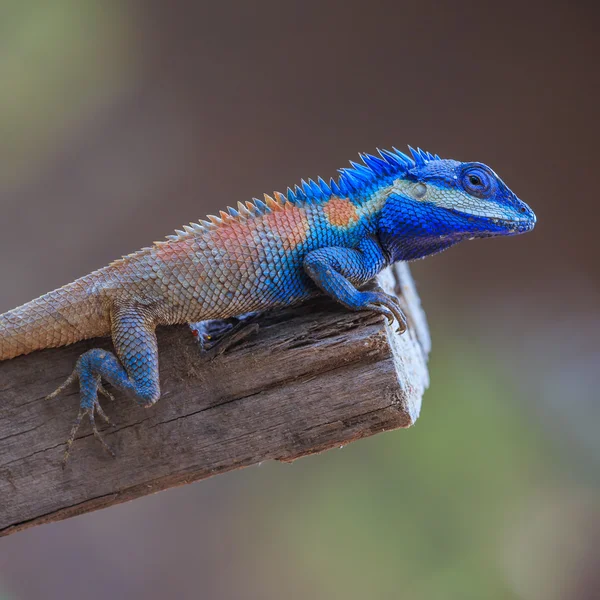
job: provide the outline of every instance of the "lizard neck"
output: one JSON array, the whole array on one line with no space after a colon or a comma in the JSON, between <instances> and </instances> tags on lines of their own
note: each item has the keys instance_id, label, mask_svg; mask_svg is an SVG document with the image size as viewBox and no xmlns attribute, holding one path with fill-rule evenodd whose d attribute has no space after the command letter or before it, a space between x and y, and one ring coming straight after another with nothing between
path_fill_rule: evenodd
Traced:
<instances>
[{"instance_id":1,"label":"lizard neck","mask_svg":"<svg viewBox=\"0 0 600 600\"><path fill-rule=\"evenodd\" d=\"M427 237L417 238L391 236L379 232L379 242L387 256L390 263L415 260L439 253L459 242L461 240L454 238Z\"/></svg>"},{"instance_id":2,"label":"lizard neck","mask_svg":"<svg viewBox=\"0 0 600 600\"><path fill-rule=\"evenodd\" d=\"M420 204L415 202L396 193L390 193L380 212L377 224L377 234L381 245L391 262L415 260L443 251L464 239L464 235L452 229L452 224L442 219L424 203Z\"/></svg>"}]
</instances>

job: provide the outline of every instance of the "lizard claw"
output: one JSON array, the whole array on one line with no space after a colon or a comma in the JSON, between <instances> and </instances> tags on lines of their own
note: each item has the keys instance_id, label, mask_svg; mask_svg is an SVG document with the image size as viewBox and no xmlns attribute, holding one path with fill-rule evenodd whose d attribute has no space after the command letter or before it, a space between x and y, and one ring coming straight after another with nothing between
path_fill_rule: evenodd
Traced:
<instances>
[{"instance_id":1,"label":"lizard claw","mask_svg":"<svg viewBox=\"0 0 600 600\"><path fill-rule=\"evenodd\" d=\"M71 448L78 430L84 417L88 417L95 437L101 444L107 453L114 458L116 457L115 453L109 445L105 441L98 430L95 420L94 411L97 410L100 415L105 419L107 423L111 423L108 419L96 399L95 405L90 408L80 408L78 415L73 424L70 435L66 443L66 447L62 461L62 468L65 468L69 458Z\"/></svg>"},{"instance_id":2,"label":"lizard claw","mask_svg":"<svg viewBox=\"0 0 600 600\"><path fill-rule=\"evenodd\" d=\"M106 415L99 402L97 401L95 405L96 410L101 417L109 426L114 427L114 424L107 415Z\"/></svg>"},{"instance_id":3,"label":"lizard claw","mask_svg":"<svg viewBox=\"0 0 600 600\"><path fill-rule=\"evenodd\" d=\"M395 331L400 334L404 333L407 328L407 320L396 297L390 295L383 292L374 292L375 295L373 300L365 307L386 316L390 327L393 325L394 319L397 321L398 325Z\"/></svg>"},{"instance_id":4,"label":"lizard claw","mask_svg":"<svg viewBox=\"0 0 600 600\"><path fill-rule=\"evenodd\" d=\"M394 316L392 312L386 307L375 304L372 304L365 307L372 311L382 315L386 318L387 325L391 327L394 322Z\"/></svg>"}]
</instances>

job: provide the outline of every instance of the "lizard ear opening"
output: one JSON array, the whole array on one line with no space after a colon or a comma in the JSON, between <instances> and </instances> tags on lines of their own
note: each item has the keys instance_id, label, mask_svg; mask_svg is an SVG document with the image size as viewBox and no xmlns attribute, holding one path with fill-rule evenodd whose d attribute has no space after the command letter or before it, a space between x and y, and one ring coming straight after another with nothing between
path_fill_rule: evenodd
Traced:
<instances>
[{"instance_id":1,"label":"lizard ear opening","mask_svg":"<svg viewBox=\"0 0 600 600\"><path fill-rule=\"evenodd\" d=\"M426 185L424 183L420 182L415 185L414 190L414 197L418 200L424 200L427 194L428 189Z\"/></svg>"}]
</instances>

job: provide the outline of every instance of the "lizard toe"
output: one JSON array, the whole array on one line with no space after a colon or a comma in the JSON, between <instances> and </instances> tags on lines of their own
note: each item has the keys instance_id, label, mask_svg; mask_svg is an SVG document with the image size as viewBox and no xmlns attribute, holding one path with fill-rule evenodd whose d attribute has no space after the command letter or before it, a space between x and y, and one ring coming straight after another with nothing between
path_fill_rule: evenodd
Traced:
<instances>
[{"instance_id":1,"label":"lizard toe","mask_svg":"<svg viewBox=\"0 0 600 600\"><path fill-rule=\"evenodd\" d=\"M85 408L81 407L76 419L73 423L69 437L66 442L66 446L62 461L62 467L65 468L70 457L71 449L79 429L84 418L88 417L95 438L99 441L106 452L112 457L117 457L112 448L108 445L98 430L95 419L95 412L97 412L108 424L112 426L112 424L104 412L97 400L91 408Z\"/></svg>"},{"instance_id":2,"label":"lizard toe","mask_svg":"<svg viewBox=\"0 0 600 600\"><path fill-rule=\"evenodd\" d=\"M396 329L397 333L404 333L407 328L407 320L398 301L395 297L383 292L373 292L374 296L372 300L367 307L372 310L388 316L388 323L391 327L395 318L398 325Z\"/></svg>"},{"instance_id":3,"label":"lizard toe","mask_svg":"<svg viewBox=\"0 0 600 600\"><path fill-rule=\"evenodd\" d=\"M67 440L62 462L63 469L68 461L73 443L84 418L88 417L94 435L108 454L114 457L115 453L105 441L98 430L95 419L95 412L109 425L113 425L98 401L98 393L99 393L114 401L112 394L105 389L102 383L102 379L96 368L97 359L104 356L102 350L90 350L81 356L78 360L74 370L64 383L47 397L47 399L54 399L70 385L78 381L80 386L80 407L77 417L73 423L70 434Z\"/></svg>"},{"instance_id":4,"label":"lizard toe","mask_svg":"<svg viewBox=\"0 0 600 600\"><path fill-rule=\"evenodd\" d=\"M69 377L55 390L51 393L45 397L45 400L51 400L59 396L62 392L79 379L78 368L76 367Z\"/></svg>"}]
</instances>

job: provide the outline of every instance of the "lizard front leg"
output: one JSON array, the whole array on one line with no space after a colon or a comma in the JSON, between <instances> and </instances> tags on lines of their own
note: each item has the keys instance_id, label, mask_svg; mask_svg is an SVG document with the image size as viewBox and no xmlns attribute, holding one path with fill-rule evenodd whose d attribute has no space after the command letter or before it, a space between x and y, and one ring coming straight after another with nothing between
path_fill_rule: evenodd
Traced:
<instances>
[{"instance_id":1,"label":"lizard front leg","mask_svg":"<svg viewBox=\"0 0 600 600\"><path fill-rule=\"evenodd\" d=\"M152 310L147 307L131 303L114 306L111 315L112 340L117 354L100 349L92 349L82 355L79 359L72 374L63 385L50 395L48 399L55 397L71 383L78 380L80 385L80 409L68 439L62 465L66 464L73 441L83 418L87 416L90 421L94 434L109 454L115 455L98 432L95 420L95 412L109 422L98 401L98 392L110 396L101 385L103 380L136 399L139 404L146 407L155 403L160 398L160 389L158 367L158 351L155 330L156 322Z\"/></svg>"},{"instance_id":2,"label":"lizard front leg","mask_svg":"<svg viewBox=\"0 0 600 600\"><path fill-rule=\"evenodd\" d=\"M385 315L391 325L395 317L398 323L398 330L403 333L407 327L406 319L396 298L383 292L357 289L356 285L362 285L370 280L386 266L387 260L379 244L373 238L366 238L357 249L352 249L337 247L322 248L308 253L304 260L304 270L320 289L347 308L353 310L370 310Z\"/></svg>"}]
</instances>

